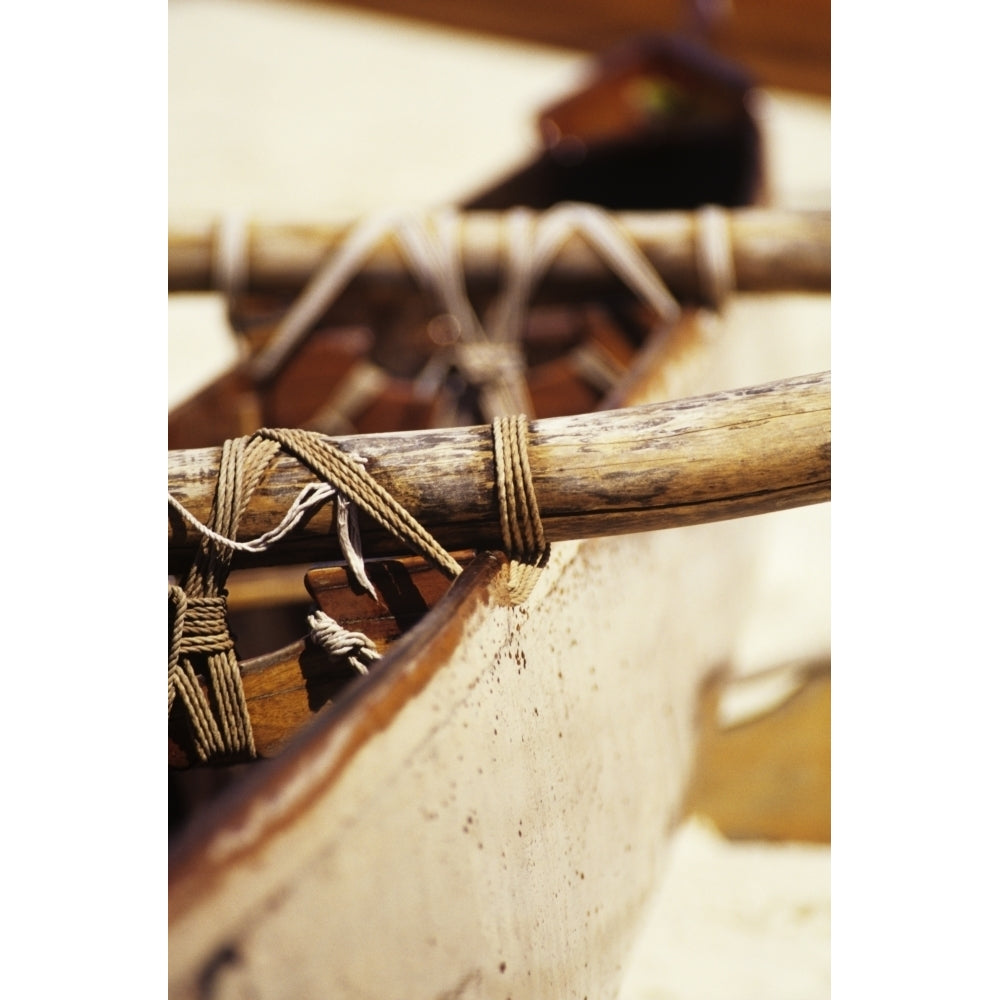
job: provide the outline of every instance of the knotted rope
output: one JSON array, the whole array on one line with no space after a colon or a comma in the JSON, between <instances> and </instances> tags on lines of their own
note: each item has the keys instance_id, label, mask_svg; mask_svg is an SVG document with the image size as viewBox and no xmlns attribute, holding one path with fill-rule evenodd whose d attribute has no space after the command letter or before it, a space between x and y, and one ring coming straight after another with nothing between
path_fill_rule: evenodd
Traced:
<instances>
[{"instance_id":1,"label":"knotted rope","mask_svg":"<svg viewBox=\"0 0 1000 1000\"><path fill-rule=\"evenodd\" d=\"M216 541L213 535L230 540L234 538L241 518L270 461L278 451L277 443L265 440L237 439L226 442L222 448L219 475L207 533L201 537L194 561L182 587L170 587L169 596L173 613L168 660L168 714L178 696L184 705L192 726L196 754L203 762L214 756L257 756L231 634L228 625L224 586L231 562L232 550ZM200 666L216 705L214 711L198 680Z\"/></svg>"},{"instance_id":2,"label":"knotted rope","mask_svg":"<svg viewBox=\"0 0 1000 1000\"><path fill-rule=\"evenodd\" d=\"M680 307L650 262L615 216L594 205L565 203L538 215L518 207L503 215L504 262L501 289L488 316L482 322L471 304L466 287L459 235L461 217L451 208L424 217L392 212L363 219L312 278L253 365L253 373L261 382L276 376L317 321L382 242L394 241L420 285L440 301L454 330L440 355L431 359L415 385L429 395L441 387L451 365L456 368L466 383L476 388L481 410L489 420L533 413L520 345L531 295L568 240L575 236L585 241L623 282L669 326L680 316ZM434 551L436 545L418 524L397 516L392 499L369 478L362 489L347 456L325 447L307 431L263 431L300 459L324 480L335 474L343 491L372 516L389 518L389 529L422 552L427 547L430 561L451 576L458 571L449 556ZM714 280L713 288L720 297L725 291L725 252L729 240L725 219L712 214L706 213L697 240L700 264ZM521 424L493 424L499 444L497 470L509 469L515 483L531 483ZM534 566L532 579L543 564L544 541L539 541L537 550L508 549L515 577ZM334 399L323 415L323 421L339 420L343 401ZM528 524L512 506L506 514L508 525ZM503 449L518 462L504 463ZM511 496L527 496L513 484ZM598 379L613 377L601 369ZM498 470L498 484L506 481Z\"/></svg>"},{"instance_id":3,"label":"knotted rope","mask_svg":"<svg viewBox=\"0 0 1000 1000\"><path fill-rule=\"evenodd\" d=\"M445 350L446 362L434 357L416 383L429 391L439 387L451 363L477 392L483 414L492 419L502 537L511 561L511 599L519 604L531 591L548 557L527 456L527 415L532 411L519 344L531 294L566 242L574 235L583 239L662 321L672 326L681 309L645 255L612 215L594 205L562 204L539 216L517 208L504 217L505 264L501 290L487 319L481 322L470 302L465 283L456 211L446 210L424 219L394 212L366 219L351 231L339 250L322 266L292 306L265 349L251 363L252 374L261 382L272 379L285 365L309 331L383 241L394 239L421 285L439 299L456 329ZM246 440L267 441L286 450L447 575L456 577L461 567L365 470L360 462L328 444L313 430L265 429ZM701 211L695 237L698 265L710 302L721 303L733 286L733 267L727 220L718 209ZM241 287L247 236L235 225L220 231L218 242L220 284L231 290ZM243 547L267 547L292 528L321 495L304 493L279 527ZM323 645L340 649L348 632L319 620L313 631ZM343 400L335 399L321 415L324 422L342 420ZM219 543L227 531L205 527L205 542L213 531L217 550L229 552L239 546ZM379 388L378 378L361 395Z\"/></svg>"},{"instance_id":4,"label":"knotted rope","mask_svg":"<svg viewBox=\"0 0 1000 1000\"><path fill-rule=\"evenodd\" d=\"M311 637L327 654L331 659L344 658L356 670L363 675L368 674L370 665L380 659L381 655L370 638L363 633L347 630L321 610L306 618L311 630Z\"/></svg>"},{"instance_id":5,"label":"knotted rope","mask_svg":"<svg viewBox=\"0 0 1000 1000\"><path fill-rule=\"evenodd\" d=\"M347 506L355 503L394 536L408 544L451 579L460 574L461 566L366 470L361 460L341 451L320 433L299 429L261 429L248 437L228 441L223 445L217 487L209 524L202 524L169 493L168 502L201 535L193 566L182 587L170 587L171 624L168 659L168 713L179 696L192 725L195 749L200 760L232 755L255 756L253 737L227 617L224 585L234 551L263 551L285 536L317 504L336 497L339 540L351 573L374 597L374 591L365 574ZM248 542L235 542L238 524L267 467L281 448L295 457L323 481L305 487L277 527ZM344 629L321 611L308 619L314 641L332 657L343 657L362 674L380 655L366 635ZM211 700L200 685L198 665L208 684Z\"/></svg>"},{"instance_id":6,"label":"knotted rope","mask_svg":"<svg viewBox=\"0 0 1000 1000\"><path fill-rule=\"evenodd\" d=\"M550 547L545 541L543 527L533 485L528 455L527 437L528 423L526 415L496 417L493 422L494 453L502 540L511 561L509 571L509 593L512 604L522 604L531 593L549 557Z\"/></svg>"},{"instance_id":7,"label":"knotted rope","mask_svg":"<svg viewBox=\"0 0 1000 1000\"><path fill-rule=\"evenodd\" d=\"M326 438L315 432L302 429L260 429L252 437L275 442L309 468L319 478L334 486L397 538L411 546L448 577L455 578L461 571L460 565L367 471L361 462L330 444Z\"/></svg>"},{"instance_id":8,"label":"knotted rope","mask_svg":"<svg viewBox=\"0 0 1000 1000\"><path fill-rule=\"evenodd\" d=\"M168 714L172 709L175 696L179 694L187 709L195 734L196 750L203 761L213 752L222 753L226 747L207 697L202 689L189 658L192 648L185 644L185 633L187 626L188 598L181 587L175 585L168 588L168 596L172 618L169 643L168 678Z\"/></svg>"}]
</instances>

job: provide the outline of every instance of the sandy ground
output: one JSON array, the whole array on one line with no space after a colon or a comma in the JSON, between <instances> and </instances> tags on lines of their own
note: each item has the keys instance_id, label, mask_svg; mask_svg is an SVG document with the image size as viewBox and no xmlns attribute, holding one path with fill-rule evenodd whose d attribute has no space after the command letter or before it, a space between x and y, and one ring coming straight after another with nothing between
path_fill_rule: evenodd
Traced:
<instances>
[{"instance_id":1,"label":"sandy ground","mask_svg":"<svg viewBox=\"0 0 1000 1000\"><path fill-rule=\"evenodd\" d=\"M463 197L526 161L536 148L533 117L539 107L574 86L584 65L580 54L452 33L330 6L218 0L170 0L169 9L169 210L171 222L200 221L227 211L280 220L353 218L375 208L434 206ZM728 843L699 821L689 821L677 836L665 882L627 972L622 1000L700 1000L710 998L816 1000L830 995L830 853L827 847ZM749 672L789 657L829 651L829 511L825 508L803 511L777 531L761 599L762 622L785 621L781 634L749 630L740 646L737 668ZM794 207L829 207L830 105L791 94L767 94L764 107L774 201ZM171 297L168 320L169 404L189 394L234 358L218 299L211 296ZM829 328L829 303L801 300L791 303L782 321ZM789 552L801 553L805 544L813 556L809 585L787 571Z\"/></svg>"}]
</instances>

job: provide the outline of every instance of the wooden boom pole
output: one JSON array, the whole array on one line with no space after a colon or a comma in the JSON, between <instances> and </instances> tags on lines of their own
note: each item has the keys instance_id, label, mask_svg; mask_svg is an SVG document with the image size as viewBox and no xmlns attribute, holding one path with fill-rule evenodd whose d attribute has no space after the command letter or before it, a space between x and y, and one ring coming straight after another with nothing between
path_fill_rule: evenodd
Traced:
<instances>
[{"instance_id":1,"label":"wooden boom pole","mask_svg":"<svg viewBox=\"0 0 1000 1000\"><path fill-rule=\"evenodd\" d=\"M529 461L546 540L560 541L705 523L827 501L831 493L830 374L826 372L672 402L533 421L529 430ZM329 438L336 447L364 459L368 472L446 548L452 550L502 547L491 427L482 426ZM273 461L240 524L238 540L251 540L276 527L302 489L316 479L294 458L283 453ZM216 485L220 448L168 452L169 492L200 522L208 521ZM341 559L329 503L268 552L252 557L252 565ZM197 538L193 530L171 513L168 541L171 569L186 564ZM362 542L365 555L395 555L405 550L381 528L362 516Z\"/></svg>"}]
</instances>

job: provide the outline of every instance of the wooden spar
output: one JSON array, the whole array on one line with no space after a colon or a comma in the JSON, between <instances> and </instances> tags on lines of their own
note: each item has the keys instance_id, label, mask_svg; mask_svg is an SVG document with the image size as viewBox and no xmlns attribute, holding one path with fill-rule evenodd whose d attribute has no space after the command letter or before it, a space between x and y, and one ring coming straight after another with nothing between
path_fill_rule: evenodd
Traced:
<instances>
[{"instance_id":1,"label":"wooden spar","mask_svg":"<svg viewBox=\"0 0 1000 1000\"><path fill-rule=\"evenodd\" d=\"M548 542L700 524L827 501L831 490L830 376L827 372L672 402L534 421L529 430L529 457L536 496ZM363 458L369 471L446 549L501 548L491 427L483 426L331 438L340 449ZM273 461L241 522L237 540L248 541L276 527L301 490L316 479L295 458L282 454ZM169 492L200 522L208 521L216 484L220 448L168 452ZM340 559L329 503L273 549L254 558L254 564ZM401 545L363 516L362 541L365 555L399 555ZM188 557L196 539L192 530L171 512L168 541L172 564Z\"/></svg>"},{"instance_id":2,"label":"wooden spar","mask_svg":"<svg viewBox=\"0 0 1000 1000\"><path fill-rule=\"evenodd\" d=\"M830 213L748 208L725 212L732 249L736 291L830 291ZM354 223L325 225L282 225L259 222L246 226L247 289L258 290L302 287L330 252L341 244ZM679 295L696 295L702 286L698 270L699 213L672 210L668 212L619 213L615 216L672 290ZM219 226L212 222L197 226L170 228L168 248L168 287L171 292L213 289L213 260ZM504 257L503 212L467 211L460 217L460 238L464 272L470 282L493 279L500 272ZM553 281L607 281L608 267L581 236L571 236L548 272ZM402 257L387 240L371 254L360 273L384 282L407 274Z\"/></svg>"}]
</instances>

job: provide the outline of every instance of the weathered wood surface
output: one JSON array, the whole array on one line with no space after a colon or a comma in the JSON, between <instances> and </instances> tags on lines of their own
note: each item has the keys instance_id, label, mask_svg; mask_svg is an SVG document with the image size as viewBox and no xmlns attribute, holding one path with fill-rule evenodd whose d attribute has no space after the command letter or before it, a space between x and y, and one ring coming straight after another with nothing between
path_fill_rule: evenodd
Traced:
<instances>
[{"instance_id":1,"label":"weathered wood surface","mask_svg":"<svg viewBox=\"0 0 1000 1000\"><path fill-rule=\"evenodd\" d=\"M364 632L383 656L395 641L415 626L448 590L451 582L432 566L416 558L369 563L366 570L378 596L377 602L365 593L354 593L344 567L297 568L297 599L302 601L311 595L317 606L347 630ZM241 661L240 672L257 755L272 758L315 716L318 708L337 696L358 673L346 662L334 663L320 648L303 637L281 648ZM169 730L169 766L187 768L197 761L183 726ZM227 581L230 610L235 599L248 600L247 587ZM457 562L466 568L473 559L473 553L457 553ZM236 624L237 646L241 647L242 631ZM307 632L304 612L301 621L301 636Z\"/></svg>"},{"instance_id":2,"label":"weathered wood surface","mask_svg":"<svg viewBox=\"0 0 1000 1000\"><path fill-rule=\"evenodd\" d=\"M251 995L299 1000L304 997L524 997L615 996L625 955L664 864L666 835L680 815L691 751L700 666L725 656L730 630L718 622L710 634L692 635L691 607L653 622L646 600L653 577L665 593L678 594L704 546L726 554L691 594L700 615L711 604L735 614L740 586L729 561L741 550L733 521L704 528L705 534L667 532L648 538L600 539L560 548L528 607L505 607L503 563L489 553L416 628L307 735L258 770L212 827L200 830L173 859L170 872L170 994L173 999ZM670 666L656 661L666 647Z\"/></svg>"},{"instance_id":3,"label":"weathered wood surface","mask_svg":"<svg viewBox=\"0 0 1000 1000\"><path fill-rule=\"evenodd\" d=\"M827 501L830 496L830 374L822 373L674 402L532 422L529 455L536 495L547 540L561 541L705 523ZM477 427L329 439L346 452L365 458L367 471L448 549L500 547L501 543L491 428ZM293 457L281 455L273 462L241 522L237 540L248 541L276 527L301 490L316 478ZM203 524L208 520L214 495L220 449L169 452L169 492ZM268 555L275 561L338 558L332 539L329 504ZM399 544L366 518L361 527L365 553L399 553ZM195 540L192 530L172 513L169 522L169 548L179 554L189 552Z\"/></svg>"},{"instance_id":4,"label":"weathered wood surface","mask_svg":"<svg viewBox=\"0 0 1000 1000\"><path fill-rule=\"evenodd\" d=\"M727 662L746 613L761 519L743 519L678 530L556 545L551 563L525 607L506 604L503 562L487 552L422 621L390 650L377 673L362 679L275 760L256 767L241 788L175 846L170 865L170 993L173 1000L231 996L355 998L359 996L612 997L621 982L623 961L663 870L669 833L680 817L695 745L699 688L712 669ZM771 358L758 342L742 360L746 330L678 337L632 403L689 395L808 370L796 351L803 338L785 330L783 349ZM769 328L758 339L771 346L776 331Z\"/></svg>"},{"instance_id":5,"label":"weathered wood surface","mask_svg":"<svg viewBox=\"0 0 1000 1000\"><path fill-rule=\"evenodd\" d=\"M736 290L757 292L791 290L830 291L830 212L808 212L748 207L727 212ZM252 290L301 287L353 228L354 221L327 225L247 224L247 287ZM617 219L675 294L696 296L704 284L698 269L698 218L695 212L618 213ZM168 279L170 291L211 290L218 226L214 221L198 226L172 228L169 234ZM504 265L503 212L471 211L462 215L460 233L463 268L469 282L494 279ZM608 266L582 236L571 236L547 274L555 282L609 282ZM403 258L390 240L385 240L367 259L360 274L382 282L407 276Z\"/></svg>"}]
</instances>

